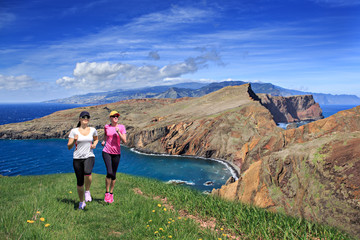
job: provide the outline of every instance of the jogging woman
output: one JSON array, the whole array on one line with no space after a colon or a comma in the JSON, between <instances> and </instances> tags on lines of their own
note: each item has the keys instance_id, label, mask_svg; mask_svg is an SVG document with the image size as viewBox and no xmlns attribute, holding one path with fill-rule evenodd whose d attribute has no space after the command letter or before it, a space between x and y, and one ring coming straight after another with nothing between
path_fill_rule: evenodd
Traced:
<instances>
[{"instance_id":1,"label":"jogging woman","mask_svg":"<svg viewBox=\"0 0 360 240\"><path fill-rule=\"evenodd\" d=\"M116 180L116 174L120 159L121 154L120 147L121 142L126 143L126 130L124 125L118 124L120 114L116 111L112 111L109 116L110 118L110 124L105 125L104 132L104 140L101 145L104 146L102 154L106 166L107 172L105 183L106 189L104 201L110 203L114 202L113 192Z\"/></svg>"},{"instance_id":2,"label":"jogging woman","mask_svg":"<svg viewBox=\"0 0 360 240\"><path fill-rule=\"evenodd\" d=\"M95 156L92 149L95 149L98 142L98 134L96 129L88 126L90 115L87 111L80 112L79 121L77 127L72 129L69 135L69 140L67 145L69 150L75 145L75 149L73 155L73 165L77 181L77 190L79 197L79 209L84 209L86 205L86 202L91 202L92 200L90 192L90 188L92 180L91 174L95 161ZM85 183L85 202L84 200L84 182Z\"/></svg>"}]
</instances>

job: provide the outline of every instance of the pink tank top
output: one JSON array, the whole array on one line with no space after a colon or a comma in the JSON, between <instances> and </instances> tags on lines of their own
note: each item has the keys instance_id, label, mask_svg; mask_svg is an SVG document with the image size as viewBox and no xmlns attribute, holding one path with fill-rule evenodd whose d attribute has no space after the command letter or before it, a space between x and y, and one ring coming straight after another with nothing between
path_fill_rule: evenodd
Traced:
<instances>
[{"instance_id":1,"label":"pink tank top","mask_svg":"<svg viewBox=\"0 0 360 240\"><path fill-rule=\"evenodd\" d=\"M104 131L105 129L106 142L105 147L104 145L103 151L110 154L121 154L120 146L121 140L119 135L116 131L116 130L117 129L109 124L107 125L105 125ZM118 124L117 126L119 129L120 133L125 134L126 134L126 130L124 125Z\"/></svg>"}]
</instances>

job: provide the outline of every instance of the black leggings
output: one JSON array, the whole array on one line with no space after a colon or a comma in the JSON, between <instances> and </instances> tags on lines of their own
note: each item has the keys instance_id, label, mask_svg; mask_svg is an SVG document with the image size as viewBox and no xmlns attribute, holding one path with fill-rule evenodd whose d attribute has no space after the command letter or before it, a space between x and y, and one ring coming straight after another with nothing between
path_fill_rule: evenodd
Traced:
<instances>
[{"instance_id":1,"label":"black leggings","mask_svg":"<svg viewBox=\"0 0 360 240\"><path fill-rule=\"evenodd\" d=\"M73 159L73 165L75 172L75 173L77 180L77 185L79 186L83 186L84 184L84 176L87 175L91 175L93 167L94 167L95 159L95 157L90 157L86 159Z\"/></svg>"},{"instance_id":2,"label":"black leggings","mask_svg":"<svg viewBox=\"0 0 360 240\"><path fill-rule=\"evenodd\" d=\"M120 160L120 154L110 154L103 151L102 154L104 161L106 166L107 172L106 178L111 178L109 179L115 180L116 178L116 174L117 170Z\"/></svg>"}]
</instances>

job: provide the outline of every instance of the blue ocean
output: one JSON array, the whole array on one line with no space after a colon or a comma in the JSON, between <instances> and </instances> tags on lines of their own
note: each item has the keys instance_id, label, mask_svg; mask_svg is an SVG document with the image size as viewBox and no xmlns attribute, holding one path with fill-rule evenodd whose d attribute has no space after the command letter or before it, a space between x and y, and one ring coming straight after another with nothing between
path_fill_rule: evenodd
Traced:
<instances>
[{"instance_id":1,"label":"blue ocean","mask_svg":"<svg viewBox=\"0 0 360 240\"><path fill-rule=\"evenodd\" d=\"M220 188L230 176L235 176L235 173L230 166L220 161L206 159L193 157L183 157L141 154L123 146L121 160L119 165L118 172L139 176L154 178L166 182L184 185L203 191L210 191L214 188ZM0 140L0 175L8 176L25 175L39 175L61 173L73 173L72 158L73 150L67 150L67 140L63 139L47 139L45 140ZM27 103L25 104L0 104L0 124L14 123L26 121L44 116L60 110L78 107L81 105L52 104L40 103ZM106 174L105 165L102 158L102 147L100 143L94 151L96 158L93 172L101 174Z\"/></svg>"},{"instance_id":2,"label":"blue ocean","mask_svg":"<svg viewBox=\"0 0 360 240\"><path fill-rule=\"evenodd\" d=\"M122 146L122 154L118 172L139 176L154 178L166 182L173 182L186 185L202 191L210 191L214 188L220 188L230 176L235 176L235 174L229 166L220 161L191 157L183 157L141 154ZM47 140L0 140L0 175L8 176L25 175L39 175L61 173L73 173L72 158L72 151L67 149L67 140L63 139L49 139ZM27 103L25 104L0 104L0 125L10 123L21 122L44 116L60 110L78 107L81 105L52 104L42 103ZM101 154L102 148L99 144L95 152L96 158L93 172L101 174L106 174L105 166ZM322 107L324 117L328 117L337 112L355 107L352 105L326 105Z\"/></svg>"}]
</instances>

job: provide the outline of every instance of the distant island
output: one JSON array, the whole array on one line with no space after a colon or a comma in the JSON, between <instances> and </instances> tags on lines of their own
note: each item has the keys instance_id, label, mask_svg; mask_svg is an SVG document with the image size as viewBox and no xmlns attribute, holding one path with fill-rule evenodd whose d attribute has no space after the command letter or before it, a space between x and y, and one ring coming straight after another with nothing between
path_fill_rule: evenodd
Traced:
<instances>
[{"instance_id":1,"label":"distant island","mask_svg":"<svg viewBox=\"0 0 360 240\"><path fill-rule=\"evenodd\" d=\"M77 104L87 104L91 105L112 103L124 100L150 98L173 98L175 99L185 97L200 97L228 86L238 86L248 83L241 81L222 81L224 82L219 82L207 84L195 82L184 83L166 86L160 86L123 90L120 89L106 92L90 93L82 95L76 95L71 97L47 101L45 102L52 103ZM330 94L306 92L282 88L278 86L268 83L251 83L252 90L257 94L263 93L264 94L269 94L273 96L281 96L285 97L297 95L313 95L315 101L321 105L360 105L360 98L355 95L347 95L343 94L339 95L334 95Z\"/></svg>"}]
</instances>

